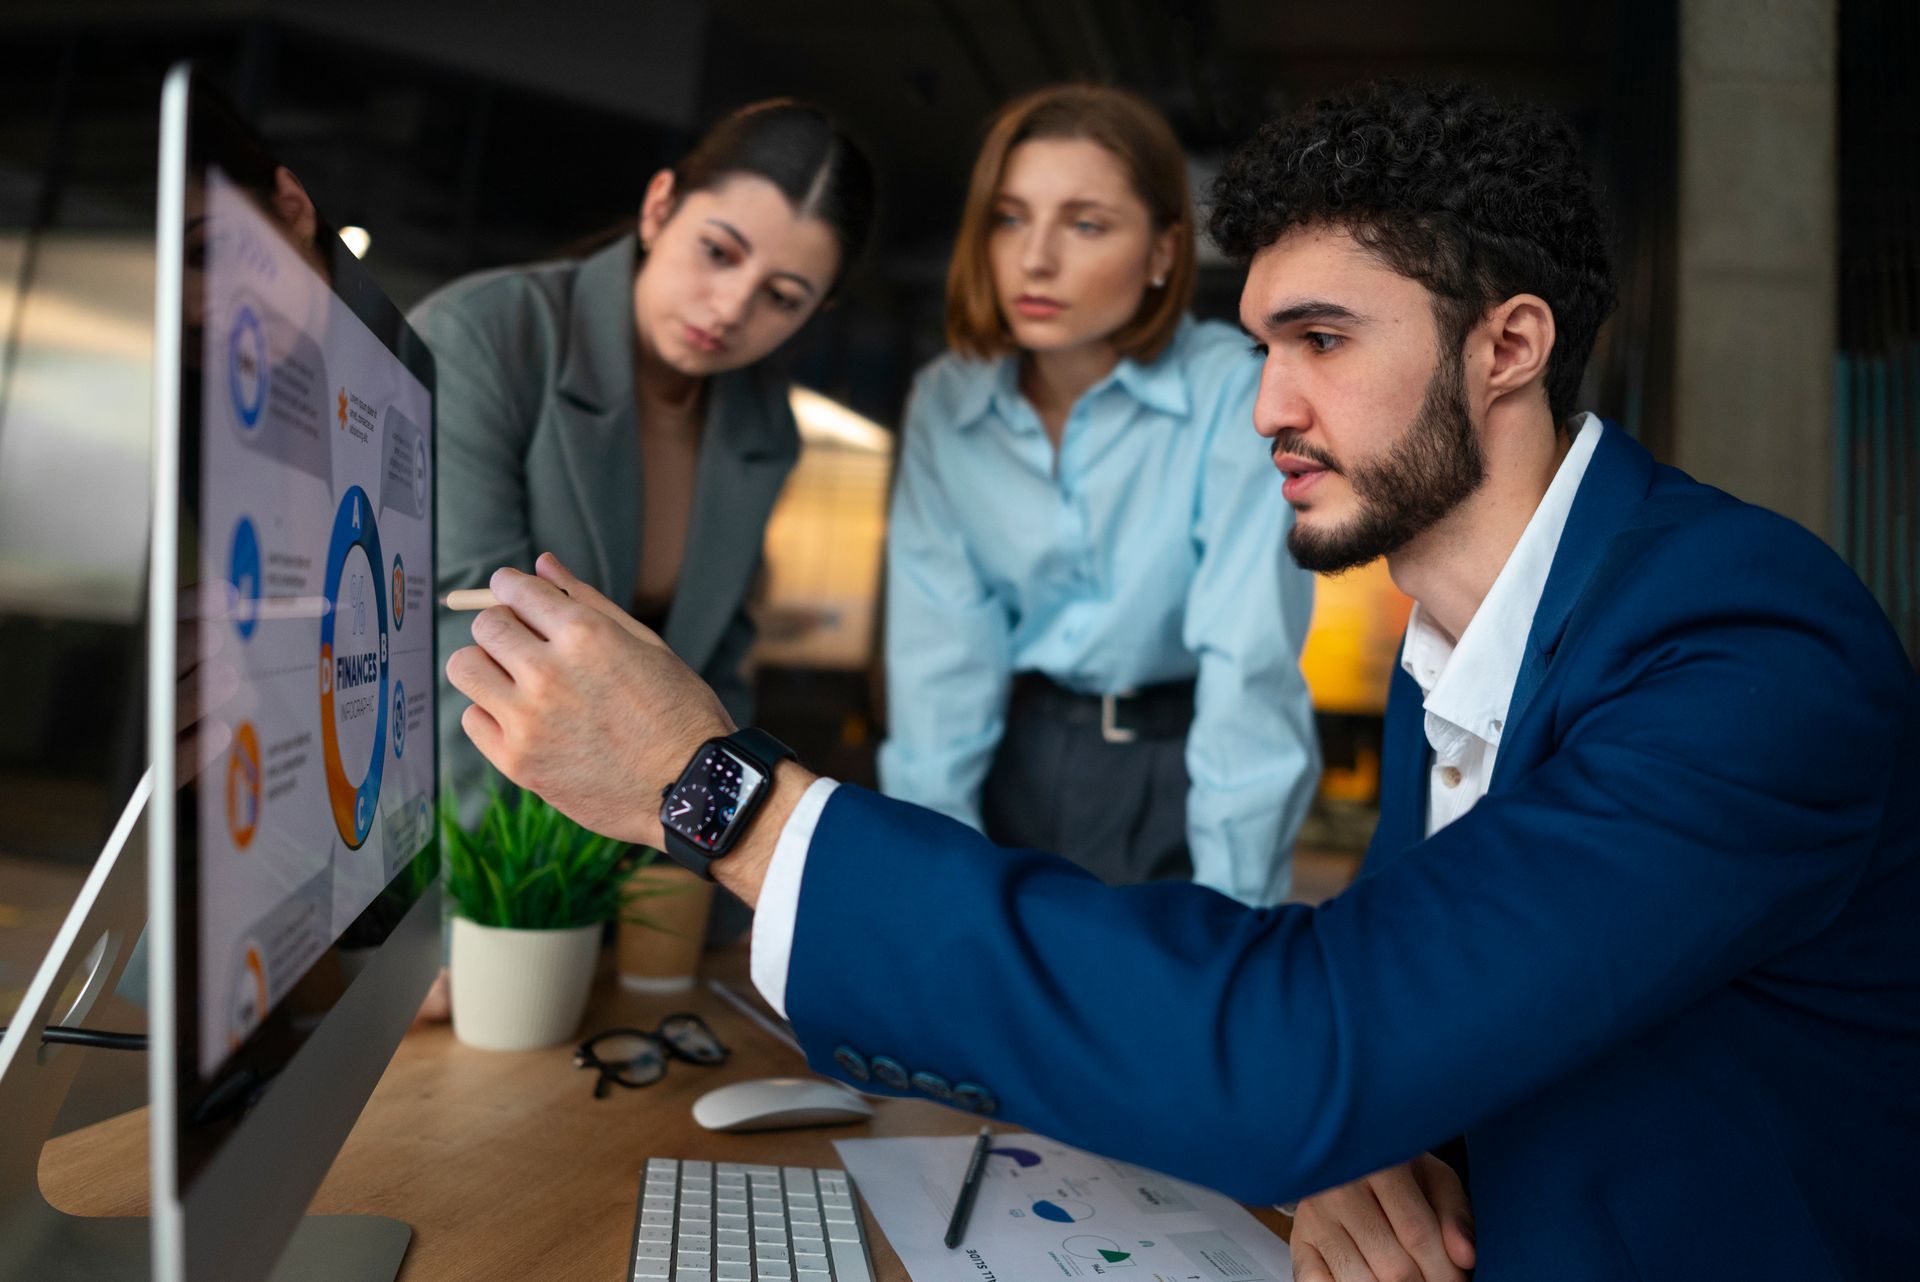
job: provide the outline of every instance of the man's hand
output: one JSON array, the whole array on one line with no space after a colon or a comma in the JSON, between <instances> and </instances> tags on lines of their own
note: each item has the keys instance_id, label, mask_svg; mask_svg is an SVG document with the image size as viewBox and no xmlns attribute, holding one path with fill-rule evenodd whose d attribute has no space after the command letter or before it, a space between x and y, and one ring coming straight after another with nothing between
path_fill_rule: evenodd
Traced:
<instances>
[{"instance_id":1,"label":"man's hand","mask_svg":"<svg viewBox=\"0 0 1920 1282\"><path fill-rule=\"evenodd\" d=\"M479 613L471 627L476 645L456 651L446 662L447 677L474 702L462 715L462 727L485 757L509 779L546 799L592 831L658 848L664 845L659 815L662 790L674 780L702 742L735 729L714 693L654 634L574 575L549 553L536 562L537 577L504 568L493 573L489 584L501 604Z\"/></svg>"},{"instance_id":2,"label":"man's hand","mask_svg":"<svg viewBox=\"0 0 1920 1282\"><path fill-rule=\"evenodd\" d=\"M1471 1208L1459 1178L1447 1164L1429 1154L1301 1201L1290 1240L1295 1282L1463 1282L1475 1261Z\"/></svg>"}]
</instances>

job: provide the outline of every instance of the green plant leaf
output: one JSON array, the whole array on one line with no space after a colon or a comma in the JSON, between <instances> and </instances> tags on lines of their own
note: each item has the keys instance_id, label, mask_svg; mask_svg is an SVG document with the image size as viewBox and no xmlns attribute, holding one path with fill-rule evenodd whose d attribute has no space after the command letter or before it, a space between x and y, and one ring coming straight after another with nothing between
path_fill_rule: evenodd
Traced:
<instances>
[{"instance_id":1,"label":"green plant leaf","mask_svg":"<svg viewBox=\"0 0 1920 1282\"><path fill-rule=\"evenodd\" d=\"M632 900L657 892L633 892L628 885L634 873L654 861L656 851L633 852L624 843L587 830L535 794L522 790L506 793L490 779L488 803L472 830L460 826L453 798L444 798L441 812L447 895L457 914L484 925L536 929L563 929L624 918Z\"/></svg>"}]
</instances>

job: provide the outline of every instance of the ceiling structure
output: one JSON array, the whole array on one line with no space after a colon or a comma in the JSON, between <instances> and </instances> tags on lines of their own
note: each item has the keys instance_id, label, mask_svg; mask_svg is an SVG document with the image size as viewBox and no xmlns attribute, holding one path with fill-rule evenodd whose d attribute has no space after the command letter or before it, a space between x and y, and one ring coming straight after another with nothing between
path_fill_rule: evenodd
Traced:
<instances>
[{"instance_id":1,"label":"ceiling structure","mask_svg":"<svg viewBox=\"0 0 1920 1282\"><path fill-rule=\"evenodd\" d=\"M817 376L884 420L913 366L939 346L939 290L967 170L988 114L1009 95L1063 78L1121 83L1145 93L1166 111L1203 170L1263 119L1357 77L1383 73L1466 75L1591 116L1631 77L1632 0L1554 5L1522 0L1439 6L1424 0L1355 0L1340 6L1240 0L564 0L543 5L486 0L339 1L321 8L282 0L13 0L0 15L0 228L137 229L151 220L157 84L174 57L200 58L304 180L332 220L371 230L370 268L403 305L462 271L539 257L630 216L647 175L679 152L704 121L754 98L790 93L826 103L874 153L884 186L876 247L847 300L802 356ZM1231 300L1232 274L1220 270L1202 291L1210 308Z\"/></svg>"}]
</instances>

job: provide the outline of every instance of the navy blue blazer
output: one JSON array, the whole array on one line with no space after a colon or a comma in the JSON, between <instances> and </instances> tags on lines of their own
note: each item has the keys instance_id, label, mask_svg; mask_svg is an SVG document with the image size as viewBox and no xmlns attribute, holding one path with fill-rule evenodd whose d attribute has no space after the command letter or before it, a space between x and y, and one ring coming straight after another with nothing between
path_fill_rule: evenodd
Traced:
<instances>
[{"instance_id":1,"label":"navy blue blazer","mask_svg":"<svg viewBox=\"0 0 1920 1282\"><path fill-rule=\"evenodd\" d=\"M1920 1275L1920 682L1874 601L1844 564L1801 527L1690 480L1609 427L1583 479L1534 622L1489 793L1467 816L1423 840L1427 762L1418 688L1401 676L1390 695L1381 826L1362 878L1328 904L1255 910L1189 883L1108 888L1049 854L996 848L963 824L846 786L821 815L803 880L787 991L788 1012L817 1069L960 1098L1064 1141L1191 1179L1253 1203L1299 1198L1465 1136L1483 1282L1726 1278L1889 1279Z\"/></svg>"}]
</instances>

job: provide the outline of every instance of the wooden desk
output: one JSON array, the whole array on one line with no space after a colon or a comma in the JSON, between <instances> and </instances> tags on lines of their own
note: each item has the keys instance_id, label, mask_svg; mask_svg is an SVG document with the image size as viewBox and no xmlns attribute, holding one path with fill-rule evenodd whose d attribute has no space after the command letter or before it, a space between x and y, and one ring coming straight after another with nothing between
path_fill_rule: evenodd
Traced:
<instances>
[{"instance_id":1,"label":"wooden desk","mask_svg":"<svg viewBox=\"0 0 1920 1282\"><path fill-rule=\"evenodd\" d=\"M415 1231L400 1277L403 1282L564 1280L615 1282L625 1277L640 1171L648 1156L840 1167L832 1142L840 1138L972 1134L979 1122L968 1115L920 1100L878 1100L870 1123L733 1136L704 1130L691 1119L691 1103L706 1090L733 1080L805 1072L803 1059L707 990L657 998L624 992L603 976L587 1015L586 1032L625 1024L649 1029L674 1010L697 1010L733 1050L728 1063L710 1069L675 1061L661 1083L592 1099L592 1073L573 1068L570 1046L516 1053L481 1051L460 1044L446 1025L418 1028L404 1040L311 1206L315 1213L374 1213L404 1219ZM146 1213L146 1111L141 1109L53 1141L42 1163L42 1185L53 1204L76 1214L125 1215ZM866 1216L879 1282L908 1282L908 1275L871 1215ZM748 982L744 949L708 956L708 972L744 988ZM1261 1221L1284 1235L1284 1216L1257 1209Z\"/></svg>"}]
</instances>

